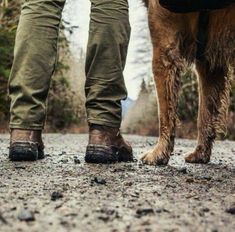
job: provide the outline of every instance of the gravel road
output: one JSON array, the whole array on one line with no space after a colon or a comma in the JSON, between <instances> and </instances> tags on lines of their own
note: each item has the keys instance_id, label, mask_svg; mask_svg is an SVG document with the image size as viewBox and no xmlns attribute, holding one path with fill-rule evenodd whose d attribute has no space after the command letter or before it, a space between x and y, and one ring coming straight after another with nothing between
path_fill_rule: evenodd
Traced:
<instances>
[{"instance_id":1,"label":"gravel road","mask_svg":"<svg viewBox=\"0 0 235 232\"><path fill-rule=\"evenodd\" d=\"M185 164L183 157L184 153L192 150L195 145L195 141L187 140L177 140L175 153L167 167L161 167L143 166L140 162L105 165L97 165L85 164L83 158L88 135L54 134L45 135L46 156L44 160L32 163L12 163L7 160L8 135L0 135L1 148L0 165L0 232L17 231L41 232L80 231L84 232L103 231L177 231L198 232L203 231L218 232L222 231L227 232L235 231L235 142L224 141L216 143L212 160L208 165L201 165ZM133 145L135 156L138 159L142 153L152 148L157 138L136 136L125 136Z\"/></svg>"}]
</instances>

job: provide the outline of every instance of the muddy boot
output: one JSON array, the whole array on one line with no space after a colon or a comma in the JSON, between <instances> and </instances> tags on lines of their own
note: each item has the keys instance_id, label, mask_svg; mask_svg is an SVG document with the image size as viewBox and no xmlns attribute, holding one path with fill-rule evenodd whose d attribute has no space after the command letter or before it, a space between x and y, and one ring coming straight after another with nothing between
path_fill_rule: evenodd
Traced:
<instances>
[{"instance_id":1,"label":"muddy boot","mask_svg":"<svg viewBox=\"0 0 235 232\"><path fill-rule=\"evenodd\" d=\"M11 131L11 135L9 153L9 159L12 161L35 161L39 159L43 159L44 157L44 147L41 136L41 131L39 130L26 130L14 129L12 130Z\"/></svg>"},{"instance_id":2,"label":"muddy boot","mask_svg":"<svg viewBox=\"0 0 235 232\"><path fill-rule=\"evenodd\" d=\"M131 146L122 137L118 128L114 128L105 126L96 125L92 125L90 128L89 133L89 143L86 150L85 161L89 163L107 163L124 162L128 162L133 161L133 154Z\"/></svg>"}]
</instances>

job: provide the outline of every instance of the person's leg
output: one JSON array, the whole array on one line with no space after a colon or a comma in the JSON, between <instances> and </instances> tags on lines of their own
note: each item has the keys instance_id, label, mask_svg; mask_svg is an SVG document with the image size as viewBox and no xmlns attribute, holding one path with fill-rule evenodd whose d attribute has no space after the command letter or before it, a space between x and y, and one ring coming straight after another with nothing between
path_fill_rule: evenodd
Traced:
<instances>
[{"instance_id":1,"label":"person's leg","mask_svg":"<svg viewBox=\"0 0 235 232\"><path fill-rule=\"evenodd\" d=\"M127 93L123 76L123 72L125 65L129 40L130 34L130 30L128 10L128 0L91 0L91 16L88 47L87 51L86 68L86 82L85 89L87 101L86 102L88 121L90 128L89 144L87 148L85 160L92 163L107 163L121 161L133 161L132 150L129 144L125 142L119 132L119 128L121 123L121 100L125 100Z\"/></svg>"},{"instance_id":2,"label":"person's leg","mask_svg":"<svg viewBox=\"0 0 235 232\"><path fill-rule=\"evenodd\" d=\"M130 34L130 29L128 11L128 0L91 0L91 6L90 25L88 46L86 64L86 81L85 90L87 99L86 104L88 120L88 124L96 124L120 128L121 120L121 100L126 99L127 93L123 76L123 72L125 65Z\"/></svg>"},{"instance_id":3,"label":"person's leg","mask_svg":"<svg viewBox=\"0 0 235 232\"><path fill-rule=\"evenodd\" d=\"M65 0L53 0L49 1L43 0L32 0L23 2L20 19L17 31L13 65L9 81L9 95L11 100L10 111L10 122L9 126L12 131L14 130L12 141L21 140L29 140L38 136L31 136L35 133L39 133L43 129L46 113L46 101L49 89L50 81L52 75L54 71L57 57L57 43L62 10L65 2ZM18 157L24 158L24 156L17 154L17 146L14 146L14 149L10 149L10 158L15 159ZM25 158L31 159L30 154L33 152L28 152ZM33 155L33 159L37 159L37 155ZM12 151L16 155L12 158ZM22 151L22 146L20 150Z\"/></svg>"}]
</instances>

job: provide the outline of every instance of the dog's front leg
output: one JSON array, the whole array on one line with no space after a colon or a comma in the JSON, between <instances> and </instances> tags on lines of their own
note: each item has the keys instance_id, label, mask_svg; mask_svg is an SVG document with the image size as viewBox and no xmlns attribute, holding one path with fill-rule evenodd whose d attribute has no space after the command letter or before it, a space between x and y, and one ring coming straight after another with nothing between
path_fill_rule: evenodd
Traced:
<instances>
[{"instance_id":1,"label":"dog's front leg","mask_svg":"<svg viewBox=\"0 0 235 232\"><path fill-rule=\"evenodd\" d=\"M181 71L183 66L183 62L177 49L177 46L170 46L162 50L158 47L154 47L154 53L153 66L154 78L157 90L158 101L159 127L160 129L159 134L160 134L158 142L153 150L145 154L141 159L145 164L152 165L166 165L170 158L170 156L173 151L174 146L175 128L177 119L177 115L176 117L178 91L180 82L179 79Z\"/></svg>"}]
</instances>

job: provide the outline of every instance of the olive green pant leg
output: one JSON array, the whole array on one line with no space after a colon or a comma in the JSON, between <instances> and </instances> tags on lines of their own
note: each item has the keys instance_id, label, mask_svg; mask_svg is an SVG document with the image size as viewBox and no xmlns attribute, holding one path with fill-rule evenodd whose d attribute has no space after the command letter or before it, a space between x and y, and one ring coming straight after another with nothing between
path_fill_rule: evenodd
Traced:
<instances>
[{"instance_id":1,"label":"olive green pant leg","mask_svg":"<svg viewBox=\"0 0 235 232\"><path fill-rule=\"evenodd\" d=\"M130 29L128 11L128 0L91 0L91 13L89 39L87 51L86 68L86 82L85 86L87 115L89 124L96 124L114 127L120 127L121 121L121 100L126 99L127 93L123 76L123 72L125 65L129 40L130 34Z\"/></svg>"},{"instance_id":2,"label":"olive green pant leg","mask_svg":"<svg viewBox=\"0 0 235 232\"><path fill-rule=\"evenodd\" d=\"M65 0L53 0L49 1L45 0L25 0L22 8L19 25L18 24L14 55L14 60L9 82L9 95L11 100L10 113L10 128L29 129L42 129L44 125L46 110L46 100L48 93L51 77L54 71L55 65L57 58L57 43L62 10L65 2Z\"/></svg>"}]
</instances>

